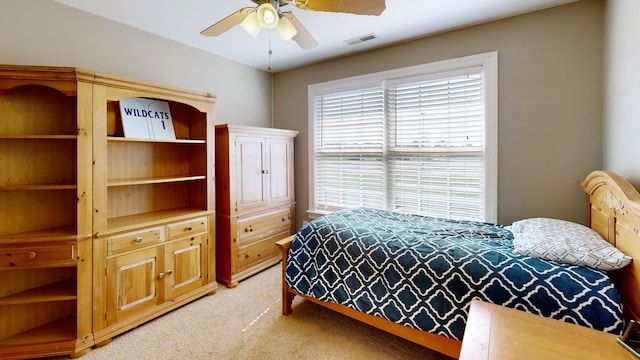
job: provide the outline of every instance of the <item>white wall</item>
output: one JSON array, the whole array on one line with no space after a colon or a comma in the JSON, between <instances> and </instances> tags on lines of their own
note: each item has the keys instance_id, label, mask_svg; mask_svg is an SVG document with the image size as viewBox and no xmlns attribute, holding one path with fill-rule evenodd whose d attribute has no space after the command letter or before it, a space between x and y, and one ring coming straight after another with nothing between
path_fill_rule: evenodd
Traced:
<instances>
[{"instance_id":1,"label":"white wall","mask_svg":"<svg viewBox=\"0 0 640 360\"><path fill-rule=\"evenodd\" d=\"M1 0L0 5L0 64L63 66L76 67L163 84L216 94L218 98L214 111L215 123L231 123L271 127L271 74L138 30L49 0Z\"/></svg>"},{"instance_id":2,"label":"white wall","mask_svg":"<svg viewBox=\"0 0 640 360\"><path fill-rule=\"evenodd\" d=\"M298 130L296 141L296 195L298 225L305 218L308 207L308 171L307 86L314 83L497 50L499 71L498 222L507 223L523 218L538 216L554 217L580 222L585 222L585 205L584 194L577 183L591 171L602 167L602 65L604 3L600 0L583 0L571 4L446 33L378 50L275 74L275 126Z\"/></svg>"},{"instance_id":3,"label":"white wall","mask_svg":"<svg viewBox=\"0 0 640 360\"><path fill-rule=\"evenodd\" d=\"M604 129L604 168L614 171L631 182L636 188L640 189L640 34L640 0L608 0L605 24L605 75L604 92L605 96Z\"/></svg>"}]
</instances>

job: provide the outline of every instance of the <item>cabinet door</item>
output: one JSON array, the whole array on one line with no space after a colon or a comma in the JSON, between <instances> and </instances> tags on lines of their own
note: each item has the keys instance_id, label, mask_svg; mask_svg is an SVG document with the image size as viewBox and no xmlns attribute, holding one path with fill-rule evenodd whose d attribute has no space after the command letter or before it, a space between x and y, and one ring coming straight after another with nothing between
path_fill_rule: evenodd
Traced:
<instances>
[{"instance_id":1,"label":"cabinet door","mask_svg":"<svg viewBox=\"0 0 640 360\"><path fill-rule=\"evenodd\" d=\"M235 175L236 207L236 213L240 213L260 208L267 205L266 189L265 177L267 170L264 163L265 155L265 137L235 136L235 151L236 161L231 163L236 167Z\"/></svg>"},{"instance_id":2,"label":"cabinet door","mask_svg":"<svg viewBox=\"0 0 640 360\"><path fill-rule=\"evenodd\" d=\"M161 302L162 282L158 281L160 270L163 266L161 257L164 246L157 246L107 260L107 323L110 325L125 318L156 306Z\"/></svg>"},{"instance_id":3,"label":"cabinet door","mask_svg":"<svg viewBox=\"0 0 640 360\"><path fill-rule=\"evenodd\" d=\"M266 158L268 178L268 194L269 198L267 200L270 206L275 206L281 203L288 204L294 200L293 188L293 166L294 162L293 155L293 138L268 138L266 141Z\"/></svg>"},{"instance_id":4,"label":"cabinet door","mask_svg":"<svg viewBox=\"0 0 640 360\"><path fill-rule=\"evenodd\" d=\"M205 278L203 275L203 269L205 250L203 249L206 245L207 234L202 234L179 240L173 241L167 244L166 249L165 269L163 273L165 290L165 298L168 300L176 297L205 285Z\"/></svg>"}]
</instances>

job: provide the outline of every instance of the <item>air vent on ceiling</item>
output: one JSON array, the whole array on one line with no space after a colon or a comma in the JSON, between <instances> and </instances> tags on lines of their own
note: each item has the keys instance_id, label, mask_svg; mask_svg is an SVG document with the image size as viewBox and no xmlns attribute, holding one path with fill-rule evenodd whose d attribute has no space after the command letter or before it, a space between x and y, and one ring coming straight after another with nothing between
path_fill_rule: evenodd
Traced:
<instances>
[{"instance_id":1,"label":"air vent on ceiling","mask_svg":"<svg viewBox=\"0 0 640 360\"><path fill-rule=\"evenodd\" d=\"M343 41L348 45L353 45L364 42L372 40L377 38L377 37L374 33L365 35L355 38Z\"/></svg>"}]
</instances>

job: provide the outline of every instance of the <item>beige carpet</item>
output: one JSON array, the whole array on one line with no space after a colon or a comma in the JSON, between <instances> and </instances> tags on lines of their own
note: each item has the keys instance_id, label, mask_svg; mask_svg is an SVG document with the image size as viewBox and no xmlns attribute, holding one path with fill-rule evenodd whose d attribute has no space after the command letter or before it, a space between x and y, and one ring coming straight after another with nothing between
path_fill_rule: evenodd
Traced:
<instances>
[{"instance_id":1,"label":"beige carpet","mask_svg":"<svg viewBox=\"0 0 640 360\"><path fill-rule=\"evenodd\" d=\"M91 351L80 359L87 360L151 359L157 360L190 359L196 360L227 359L247 360L252 359L268 360L273 359L407 359L446 360L450 358L346 317L299 298L294 301L293 312L290 316L281 316L281 300L280 291L281 273L279 264L239 283L237 288L231 289L221 286L215 295L200 299L117 337L108 345Z\"/></svg>"}]
</instances>

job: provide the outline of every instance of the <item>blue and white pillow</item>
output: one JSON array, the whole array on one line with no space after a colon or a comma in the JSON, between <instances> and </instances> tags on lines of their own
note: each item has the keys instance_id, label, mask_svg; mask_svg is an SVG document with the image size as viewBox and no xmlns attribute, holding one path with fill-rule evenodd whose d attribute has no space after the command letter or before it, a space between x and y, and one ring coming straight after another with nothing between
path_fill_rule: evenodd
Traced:
<instances>
[{"instance_id":1,"label":"blue and white pillow","mask_svg":"<svg viewBox=\"0 0 640 360\"><path fill-rule=\"evenodd\" d=\"M608 271L622 268L631 262L632 258L610 244L595 231L585 226L568 221L546 218L530 218L514 222L509 229L514 235L513 244L517 253L524 255L567 264L582 266Z\"/></svg>"}]
</instances>

